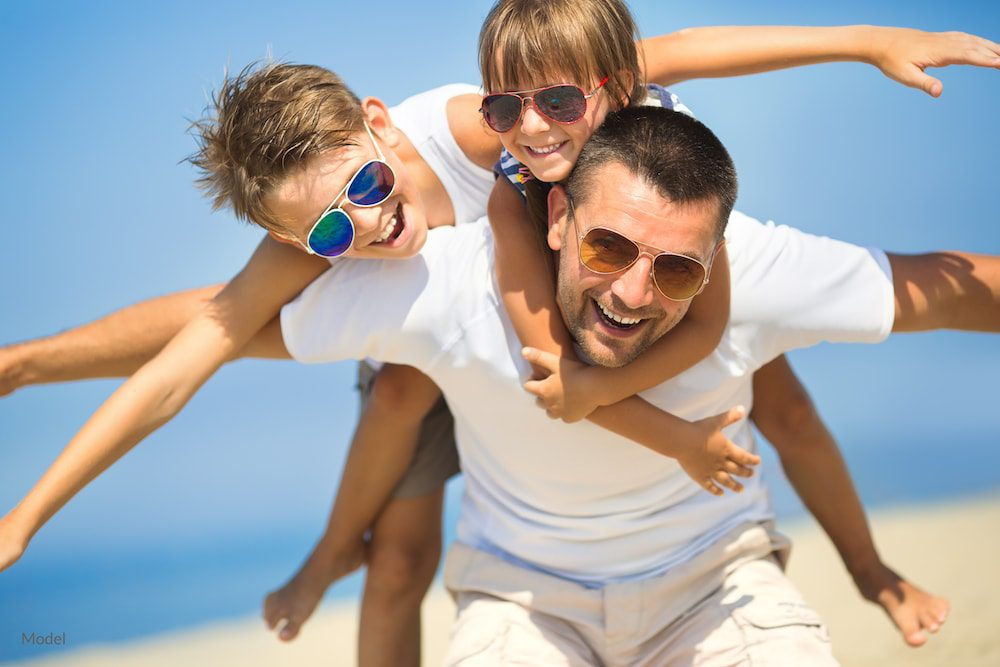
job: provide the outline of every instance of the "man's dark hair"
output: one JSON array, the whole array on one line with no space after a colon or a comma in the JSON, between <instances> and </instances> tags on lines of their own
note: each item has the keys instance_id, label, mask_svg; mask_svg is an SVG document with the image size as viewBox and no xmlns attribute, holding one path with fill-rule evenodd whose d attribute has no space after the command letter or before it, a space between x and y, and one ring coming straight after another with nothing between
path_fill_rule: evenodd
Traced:
<instances>
[{"instance_id":1,"label":"man's dark hair","mask_svg":"<svg viewBox=\"0 0 1000 667\"><path fill-rule=\"evenodd\" d=\"M717 239L721 239L737 195L737 179L734 165L722 142L704 124L685 114L660 107L634 106L610 113L586 143L565 185L570 199L578 205L584 203L592 188L591 181L600 170L614 162L622 165L654 187L661 196L675 204L718 201Z\"/></svg>"}]
</instances>

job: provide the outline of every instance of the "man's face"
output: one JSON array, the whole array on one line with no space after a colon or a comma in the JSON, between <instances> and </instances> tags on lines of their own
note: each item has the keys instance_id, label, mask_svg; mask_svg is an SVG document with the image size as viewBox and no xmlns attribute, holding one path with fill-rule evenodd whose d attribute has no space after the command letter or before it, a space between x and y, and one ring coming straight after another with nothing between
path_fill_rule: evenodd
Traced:
<instances>
[{"instance_id":1,"label":"man's face","mask_svg":"<svg viewBox=\"0 0 1000 667\"><path fill-rule=\"evenodd\" d=\"M403 164L389 144L381 142L379 146L387 162L393 169L396 178L393 193L385 202L372 207L357 207L345 199L337 202L350 216L355 226L355 238L352 248L343 256L387 259L411 257L419 251L426 240L427 219L420 193ZM354 136L354 144L335 151L322 154L308 161L304 167L288 176L263 199L269 211L287 224L295 242L305 244L312 226L362 165L378 156L366 132L362 131Z\"/></svg>"},{"instance_id":2,"label":"man's face","mask_svg":"<svg viewBox=\"0 0 1000 667\"><path fill-rule=\"evenodd\" d=\"M570 221L565 191L556 186L550 196L549 246L559 251L558 276L558 301L570 333L592 361L602 366L617 367L630 363L683 318L692 301L678 302L667 299L656 289L651 276L652 258L645 254L627 269L613 274L595 274L580 263L578 237L594 227L604 227L642 244L694 257L708 266L716 249L715 233L718 207L716 202L699 202L677 205L665 199L650 185L619 164L613 163L599 170L592 180L589 194L584 202L574 202L575 224ZM625 320L626 324L616 322L608 313Z\"/></svg>"}]
</instances>

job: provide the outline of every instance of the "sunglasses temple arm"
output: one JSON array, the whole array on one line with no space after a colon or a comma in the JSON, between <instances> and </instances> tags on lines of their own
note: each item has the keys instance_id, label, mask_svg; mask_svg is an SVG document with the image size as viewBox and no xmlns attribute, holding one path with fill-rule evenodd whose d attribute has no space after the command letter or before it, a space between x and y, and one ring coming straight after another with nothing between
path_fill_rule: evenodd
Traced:
<instances>
[{"instance_id":1,"label":"sunglasses temple arm","mask_svg":"<svg viewBox=\"0 0 1000 667\"><path fill-rule=\"evenodd\" d=\"M367 122L362 123L369 137L372 142L379 160L385 162L384 154L382 152L380 147L375 139L374 135L372 131L368 126Z\"/></svg>"}]
</instances>

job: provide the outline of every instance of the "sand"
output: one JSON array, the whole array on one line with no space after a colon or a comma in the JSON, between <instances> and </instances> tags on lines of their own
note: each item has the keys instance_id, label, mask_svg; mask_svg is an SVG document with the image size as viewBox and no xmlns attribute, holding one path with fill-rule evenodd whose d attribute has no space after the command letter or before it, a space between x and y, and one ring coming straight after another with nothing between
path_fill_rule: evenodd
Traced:
<instances>
[{"instance_id":1,"label":"sand","mask_svg":"<svg viewBox=\"0 0 1000 667\"><path fill-rule=\"evenodd\" d=\"M811 521L781 526L795 541L789 572L808 600L826 619L839 660L846 666L908 667L933 666L962 667L995 667L1000 665L1000 605L993 600L1000 594L1000 496L989 498L880 511L871 515L877 543L885 561L923 588L950 598L952 613L943 630L920 649L907 648L881 609L860 599L829 541ZM200 628L115 645L86 647L43 659L8 664L63 667L175 667L179 665L207 665L251 667L277 665L353 665L356 621L353 605L343 604L323 607L292 644L280 644L256 618L209 624ZM454 606L439 586L429 596L424 605L424 665L439 665L446 647Z\"/></svg>"}]
</instances>

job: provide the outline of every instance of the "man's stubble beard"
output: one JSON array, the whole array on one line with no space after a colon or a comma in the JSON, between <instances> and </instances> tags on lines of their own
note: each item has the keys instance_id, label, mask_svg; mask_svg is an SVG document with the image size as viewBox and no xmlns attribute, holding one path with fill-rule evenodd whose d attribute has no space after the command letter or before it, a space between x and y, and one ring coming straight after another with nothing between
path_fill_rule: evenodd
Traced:
<instances>
[{"instance_id":1,"label":"man's stubble beard","mask_svg":"<svg viewBox=\"0 0 1000 667\"><path fill-rule=\"evenodd\" d=\"M671 321L659 320L654 327L648 324L642 337L629 341L629 350L620 350L621 354L609 354L609 349L616 349L615 344L603 345L599 350L593 345L595 337L600 334L590 331L585 325L586 309L590 308L592 299L586 292L578 293L574 285L561 279L562 271L557 278L557 298L563 320L570 334L587 358L594 364L611 368L626 366L640 356L665 334L675 327L687 311L674 313Z\"/></svg>"}]
</instances>

